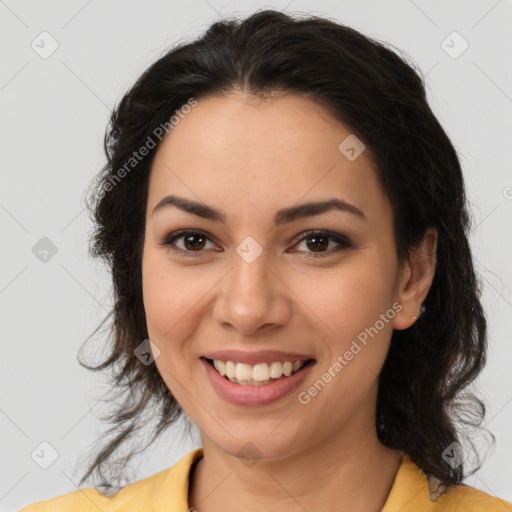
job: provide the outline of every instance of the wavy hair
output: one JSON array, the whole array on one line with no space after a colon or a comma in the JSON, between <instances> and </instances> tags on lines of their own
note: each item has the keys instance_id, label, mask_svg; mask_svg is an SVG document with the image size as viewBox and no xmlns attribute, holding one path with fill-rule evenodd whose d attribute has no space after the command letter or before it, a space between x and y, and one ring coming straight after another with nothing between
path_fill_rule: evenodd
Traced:
<instances>
[{"instance_id":1,"label":"wavy hair","mask_svg":"<svg viewBox=\"0 0 512 512\"><path fill-rule=\"evenodd\" d=\"M136 451L130 443L149 418L157 420L151 430L148 446L182 416L183 410L171 394L154 364L144 366L133 352L148 335L142 297L141 263L150 170L159 144L149 150L147 156L113 185L115 176L152 135L156 127L163 126L187 101L237 91L262 98L277 92L305 96L324 108L360 138L374 161L379 180L392 205L394 236L399 263L403 264L431 225L438 230L437 260L434 280L424 303L425 310L410 328L393 332L389 351L380 375L376 412L376 428L380 441L388 447L404 451L426 473L449 485L459 484L469 474L464 464L453 468L441 455L452 442L460 442L466 427L479 427L485 415L484 403L466 390L485 365L487 342L486 321L480 298L482 285L476 275L468 239L471 221L458 154L427 102L423 75L403 53L386 43L368 37L336 21L317 16L291 15L272 10L259 10L245 19L227 18L212 24L199 39L174 46L148 68L115 106L105 134L104 145L107 162L92 184L86 204L95 226L90 238L90 254L106 262L113 281L114 307L95 332L110 319L108 355L99 365L80 364L93 371L110 370L111 396L118 402L104 419L112 423L80 484L98 472L101 487L113 488ZM125 446L132 446L122 458L117 453Z\"/></svg>"}]
</instances>

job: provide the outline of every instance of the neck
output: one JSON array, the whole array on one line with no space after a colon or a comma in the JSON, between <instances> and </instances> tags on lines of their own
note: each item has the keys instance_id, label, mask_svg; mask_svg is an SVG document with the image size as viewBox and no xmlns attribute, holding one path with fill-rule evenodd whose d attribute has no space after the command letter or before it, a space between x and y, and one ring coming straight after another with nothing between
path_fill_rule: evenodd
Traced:
<instances>
[{"instance_id":1,"label":"neck","mask_svg":"<svg viewBox=\"0 0 512 512\"><path fill-rule=\"evenodd\" d=\"M288 511L292 509L379 512L385 504L400 464L403 453L388 448L380 443L374 430L369 432L359 432L356 436L336 435L284 459L268 461L260 460L250 465L227 453L207 439L203 439L204 458L199 461L192 475L189 490L189 506L200 512L240 512L258 508L273 512Z\"/></svg>"}]
</instances>

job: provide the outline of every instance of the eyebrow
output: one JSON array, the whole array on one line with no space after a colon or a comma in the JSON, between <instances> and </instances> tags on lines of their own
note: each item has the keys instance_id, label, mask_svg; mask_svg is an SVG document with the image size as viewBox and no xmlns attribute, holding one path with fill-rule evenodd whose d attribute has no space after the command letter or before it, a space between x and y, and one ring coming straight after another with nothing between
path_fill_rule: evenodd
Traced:
<instances>
[{"instance_id":1,"label":"eyebrow","mask_svg":"<svg viewBox=\"0 0 512 512\"><path fill-rule=\"evenodd\" d=\"M335 209L353 214L363 220L367 220L366 215L357 207L341 199L336 198L332 198L327 200L314 202L310 202L278 210L274 217L274 225L280 225L292 222L298 219L321 214ZM151 216L164 209L171 206L175 206L188 213L210 220L220 222L225 222L227 216L221 211L213 208L203 203L186 198L174 195L167 195L153 208Z\"/></svg>"}]
</instances>

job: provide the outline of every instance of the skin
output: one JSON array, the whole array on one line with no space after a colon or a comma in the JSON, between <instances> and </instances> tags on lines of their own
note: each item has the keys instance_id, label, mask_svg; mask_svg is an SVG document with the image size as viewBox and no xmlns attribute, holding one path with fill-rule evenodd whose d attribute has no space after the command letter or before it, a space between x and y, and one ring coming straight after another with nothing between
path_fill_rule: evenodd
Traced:
<instances>
[{"instance_id":1,"label":"skin","mask_svg":"<svg viewBox=\"0 0 512 512\"><path fill-rule=\"evenodd\" d=\"M377 377L385 359L393 329L404 329L413 324L434 277L437 233L429 228L422 246L404 267L399 267L393 240L391 204L379 185L368 150L350 162L337 147L352 132L311 100L294 95L275 95L263 103L238 92L201 99L163 140L157 152L150 177L143 259L143 294L149 337L161 351L155 362L167 386L200 431L205 454L192 473L189 489L189 506L201 512L255 510L343 510L372 512L381 510L389 494L403 454L383 446L377 439L374 413L377 394ZM210 351L231 348L250 351L272 349L311 354L317 363L296 391L269 405L253 407L235 406L220 399L212 387L198 357ZM396 302L402 307L324 389L303 406L296 397L324 374L365 328L373 325ZM334 197L345 200L364 212L366 220L347 212L334 210L273 227L273 215L281 208ZM226 213L226 222L206 220L172 206L152 215L153 207L168 193L199 201ZM183 229L200 230L208 237L191 258L178 251L195 251L182 236L173 245L161 245L172 232ZM320 250L301 235L308 230L328 230L350 239L351 247L342 247L334 240ZM235 250L248 235L254 238L262 249L260 257L248 264ZM261 452L255 464L248 465L236 455L249 441ZM316 254L327 254L314 260L307 257Z\"/></svg>"}]
</instances>

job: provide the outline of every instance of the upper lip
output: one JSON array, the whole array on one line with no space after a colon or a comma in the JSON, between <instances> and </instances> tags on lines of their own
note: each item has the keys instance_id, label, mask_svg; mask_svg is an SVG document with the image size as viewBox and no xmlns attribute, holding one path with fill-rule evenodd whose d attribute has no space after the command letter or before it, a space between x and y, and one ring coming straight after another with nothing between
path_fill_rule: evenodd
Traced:
<instances>
[{"instance_id":1,"label":"upper lip","mask_svg":"<svg viewBox=\"0 0 512 512\"><path fill-rule=\"evenodd\" d=\"M286 362L305 361L313 358L309 355L281 351L267 350L252 352L243 351L232 349L225 350L215 351L203 355L203 357L214 360L238 362L253 365L260 363L266 363L268 364L277 361Z\"/></svg>"}]
</instances>

